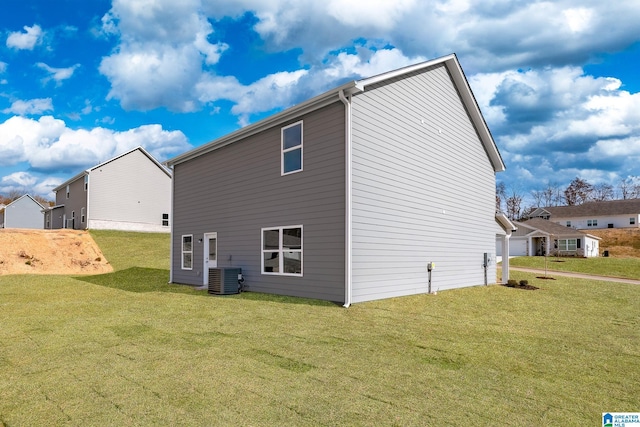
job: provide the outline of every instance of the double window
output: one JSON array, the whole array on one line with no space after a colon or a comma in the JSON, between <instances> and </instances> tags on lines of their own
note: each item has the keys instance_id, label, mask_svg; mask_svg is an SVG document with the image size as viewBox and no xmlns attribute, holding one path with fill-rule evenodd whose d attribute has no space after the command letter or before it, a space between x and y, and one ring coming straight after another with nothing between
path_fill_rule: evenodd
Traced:
<instances>
[{"instance_id":1,"label":"double window","mask_svg":"<svg viewBox=\"0 0 640 427\"><path fill-rule=\"evenodd\" d=\"M588 220L587 221L587 226L590 227L597 227L598 224L597 219L590 219Z\"/></svg>"},{"instance_id":2,"label":"double window","mask_svg":"<svg viewBox=\"0 0 640 427\"><path fill-rule=\"evenodd\" d=\"M576 251L579 246L578 241L577 239L562 239L558 240L558 251L572 252Z\"/></svg>"},{"instance_id":3,"label":"double window","mask_svg":"<svg viewBox=\"0 0 640 427\"><path fill-rule=\"evenodd\" d=\"M303 123L301 121L285 127L281 128L281 171L282 175L285 175L297 172L302 171L303 167Z\"/></svg>"},{"instance_id":4,"label":"double window","mask_svg":"<svg viewBox=\"0 0 640 427\"><path fill-rule=\"evenodd\" d=\"M189 270L193 269L193 235L182 235L182 269Z\"/></svg>"},{"instance_id":5,"label":"double window","mask_svg":"<svg viewBox=\"0 0 640 427\"><path fill-rule=\"evenodd\" d=\"M262 274L302 276L303 272L302 266L303 256L303 230L302 226L287 226L283 227L266 228L262 229Z\"/></svg>"}]
</instances>

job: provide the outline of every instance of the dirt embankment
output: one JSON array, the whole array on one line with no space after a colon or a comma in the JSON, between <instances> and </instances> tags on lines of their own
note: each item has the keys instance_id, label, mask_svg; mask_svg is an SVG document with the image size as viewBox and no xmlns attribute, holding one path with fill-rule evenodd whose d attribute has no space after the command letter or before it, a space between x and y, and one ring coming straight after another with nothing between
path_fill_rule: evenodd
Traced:
<instances>
[{"instance_id":1,"label":"dirt embankment","mask_svg":"<svg viewBox=\"0 0 640 427\"><path fill-rule=\"evenodd\" d=\"M40 230L18 229L0 229L0 275L14 274L99 274L114 271L91 236L87 231L73 230Z\"/></svg>"},{"instance_id":2,"label":"dirt embankment","mask_svg":"<svg viewBox=\"0 0 640 427\"><path fill-rule=\"evenodd\" d=\"M601 253L605 250L609 250L609 255L615 257L635 257L640 258L640 228L625 228L621 229L601 229L581 230L584 232L601 238L599 247Z\"/></svg>"}]
</instances>

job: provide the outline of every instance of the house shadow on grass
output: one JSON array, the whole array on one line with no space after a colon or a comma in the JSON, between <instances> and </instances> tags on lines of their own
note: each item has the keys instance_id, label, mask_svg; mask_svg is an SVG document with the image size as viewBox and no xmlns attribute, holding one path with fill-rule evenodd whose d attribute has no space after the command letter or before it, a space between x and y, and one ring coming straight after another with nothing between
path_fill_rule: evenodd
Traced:
<instances>
[{"instance_id":1,"label":"house shadow on grass","mask_svg":"<svg viewBox=\"0 0 640 427\"><path fill-rule=\"evenodd\" d=\"M298 304L328 306L335 306L340 304L328 301L252 292L243 292L239 294L219 296L209 294L206 289L193 287L193 286L168 283L169 277L169 270L137 267L132 267L127 269L105 274L89 276L75 276L74 279L97 285L137 293L162 292L185 294L202 297L217 298L227 298L290 304Z\"/></svg>"},{"instance_id":2,"label":"house shadow on grass","mask_svg":"<svg viewBox=\"0 0 640 427\"><path fill-rule=\"evenodd\" d=\"M127 269L105 274L89 276L76 276L75 279L93 284L131 292L141 293L154 292L169 292L202 296L207 296L207 292L197 291L193 287L168 283L169 277L169 270L137 267L132 267Z\"/></svg>"}]
</instances>

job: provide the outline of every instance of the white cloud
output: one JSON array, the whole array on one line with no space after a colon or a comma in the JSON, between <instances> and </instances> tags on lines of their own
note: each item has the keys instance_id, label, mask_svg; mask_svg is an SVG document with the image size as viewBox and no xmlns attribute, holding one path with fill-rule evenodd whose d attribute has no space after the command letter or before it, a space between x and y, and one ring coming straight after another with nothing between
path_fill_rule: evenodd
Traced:
<instances>
[{"instance_id":1,"label":"white cloud","mask_svg":"<svg viewBox=\"0 0 640 427\"><path fill-rule=\"evenodd\" d=\"M48 111L53 111L52 98L38 98L40 99L22 100L15 100L10 107L1 111L5 114L32 115L38 115Z\"/></svg>"},{"instance_id":2,"label":"white cloud","mask_svg":"<svg viewBox=\"0 0 640 427\"><path fill-rule=\"evenodd\" d=\"M31 27L27 26L23 27L26 32L13 32L8 35L6 42L6 47L22 50L32 50L35 46L42 38L44 34L40 26L37 24Z\"/></svg>"},{"instance_id":3,"label":"white cloud","mask_svg":"<svg viewBox=\"0 0 640 427\"><path fill-rule=\"evenodd\" d=\"M339 22L351 27L363 27L370 26L379 29L388 30L396 26L402 17L413 9L416 2L415 0L397 0L393 1L383 0L329 0L326 4L328 14L333 17Z\"/></svg>"},{"instance_id":4,"label":"white cloud","mask_svg":"<svg viewBox=\"0 0 640 427\"><path fill-rule=\"evenodd\" d=\"M7 69L7 66L8 64L2 61L0 61L0 73L5 73Z\"/></svg>"},{"instance_id":5,"label":"white cloud","mask_svg":"<svg viewBox=\"0 0 640 427\"><path fill-rule=\"evenodd\" d=\"M594 16L593 10L585 8L571 8L563 11L563 14L567 22L567 24L572 33L577 33L582 32L588 29L593 25L592 20Z\"/></svg>"},{"instance_id":6,"label":"white cloud","mask_svg":"<svg viewBox=\"0 0 640 427\"><path fill-rule=\"evenodd\" d=\"M150 0L143 2L115 0L110 12L103 20L103 28L106 33L120 35L120 45L113 54L103 59L99 69L110 81L112 86L107 98L119 100L125 109L149 110L160 107L166 107L174 111L189 112L200 108L195 102L198 96L192 92L203 71L203 65L215 65L228 46L222 43L210 43L209 38L213 33L213 28L207 19L198 9L199 1Z\"/></svg>"},{"instance_id":7,"label":"white cloud","mask_svg":"<svg viewBox=\"0 0 640 427\"><path fill-rule=\"evenodd\" d=\"M80 64L76 64L70 67L64 68L57 68L51 67L46 64L42 62L38 62L36 65L50 74L47 78L43 79L43 82L45 85L48 81L53 80L56 82L56 85L60 85L62 81L68 79L72 77L76 69L80 67Z\"/></svg>"},{"instance_id":8,"label":"white cloud","mask_svg":"<svg viewBox=\"0 0 640 427\"><path fill-rule=\"evenodd\" d=\"M161 125L147 125L121 132L99 127L88 130L84 129L72 129L66 126L64 121L48 116L43 116L36 120L15 116L0 124L0 164L6 166L26 162L33 168L43 170L82 169L99 163L137 146L143 146L155 157L160 160L165 160L168 156L177 154L191 148L183 132L163 130Z\"/></svg>"},{"instance_id":9,"label":"white cloud","mask_svg":"<svg viewBox=\"0 0 640 427\"><path fill-rule=\"evenodd\" d=\"M22 187L29 187L35 184L37 180L34 176L26 172L16 172L1 178L0 182L3 186Z\"/></svg>"}]
</instances>

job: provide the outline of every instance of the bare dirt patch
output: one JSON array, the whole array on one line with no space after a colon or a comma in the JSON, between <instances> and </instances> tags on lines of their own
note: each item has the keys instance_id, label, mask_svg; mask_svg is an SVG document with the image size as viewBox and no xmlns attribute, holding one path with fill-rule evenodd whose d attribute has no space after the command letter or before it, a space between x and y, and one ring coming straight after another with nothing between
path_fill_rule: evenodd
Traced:
<instances>
[{"instance_id":1,"label":"bare dirt patch","mask_svg":"<svg viewBox=\"0 0 640 427\"><path fill-rule=\"evenodd\" d=\"M0 229L0 275L15 274L97 274L112 272L113 268L105 258L100 249L87 231L75 230L40 230L18 229Z\"/></svg>"},{"instance_id":2,"label":"bare dirt patch","mask_svg":"<svg viewBox=\"0 0 640 427\"><path fill-rule=\"evenodd\" d=\"M609 250L609 256L616 257L635 257L640 258L640 228L623 228L619 229L599 229L581 230L601 238L600 245L600 250L601 254L605 250Z\"/></svg>"}]
</instances>

